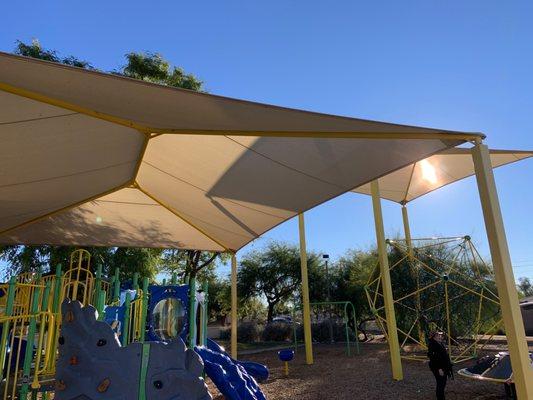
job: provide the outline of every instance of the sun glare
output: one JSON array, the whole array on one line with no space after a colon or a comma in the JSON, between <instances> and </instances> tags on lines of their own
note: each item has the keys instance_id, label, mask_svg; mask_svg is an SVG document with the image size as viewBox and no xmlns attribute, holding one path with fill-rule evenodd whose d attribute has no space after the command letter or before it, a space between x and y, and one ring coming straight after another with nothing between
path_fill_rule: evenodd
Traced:
<instances>
[{"instance_id":1,"label":"sun glare","mask_svg":"<svg viewBox=\"0 0 533 400\"><path fill-rule=\"evenodd\" d=\"M419 163L421 164L422 172L422 178L428 182L432 184L438 183L437 182L437 177L435 169L428 160L423 160Z\"/></svg>"}]
</instances>

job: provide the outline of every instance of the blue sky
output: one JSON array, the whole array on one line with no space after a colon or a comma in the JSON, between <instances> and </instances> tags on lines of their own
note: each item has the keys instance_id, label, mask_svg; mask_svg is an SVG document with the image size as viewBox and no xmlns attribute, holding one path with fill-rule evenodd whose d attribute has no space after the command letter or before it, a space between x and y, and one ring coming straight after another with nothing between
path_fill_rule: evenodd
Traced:
<instances>
[{"instance_id":1,"label":"blue sky","mask_svg":"<svg viewBox=\"0 0 533 400\"><path fill-rule=\"evenodd\" d=\"M93 1L89 2L41 1L7 2L2 7L4 17L0 29L0 50L11 52L17 39L25 41L38 38L44 47L56 49L62 55L75 55L104 70L113 70L124 63L123 55L130 51L158 51L172 62L204 80L208 92L286 106L357 117L467 131L481 131L488 135L487 143L494 148L533 149L533 122L530 116L533 109L533 3L525 1L368 1L221 1L181 2L171 1ZM413 237L469 234L485 256L488 251L475 180L470 178L415 201L410 206ZM327 252L334 258L351 248L368 248L372 246L374 235L370 198L348 193L306 214L308 249ZM495 171L516 276L533 276L533 222L531 204L533 200L533 163L532 159ZM269 232L246 249L261 247L270 239L297 242L297 223L292 220ZM386 233L391 237L402 231L400 206L384 201Z\"/></svg>"}]
</instances>

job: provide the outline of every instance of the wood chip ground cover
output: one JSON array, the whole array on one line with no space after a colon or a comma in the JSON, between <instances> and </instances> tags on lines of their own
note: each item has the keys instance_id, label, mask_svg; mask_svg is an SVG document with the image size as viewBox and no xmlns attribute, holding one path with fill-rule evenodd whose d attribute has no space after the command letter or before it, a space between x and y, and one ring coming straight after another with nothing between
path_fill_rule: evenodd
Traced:
<instances>
[{"instance_id":1,"label":"wood chip ground cover","mask_svg":"<svg viewBox=\"0 0 533 400\"><path fill-rule=\"evenodd\" d=\"M291 399L314 400L332 399L339 400L357 399L372 400L399 400L434 399L435 381L425 362L404 361L404 381L394 383L391 378L389 357L386 344L369 344L361 346L361 355L346 357L343 346L315 345L315 364L311 366L305 365L304 352L300 349L291 365L288 379L283 376L282 363L278 360L276 351L269 351L241 357L243 359L263 363L269 367L271 375L268 381L261 386L268 400L281 400ZM446 393L447 400L467 399L472 400L494 400L505 399L503 385L479 382L463 378L456 375L455 380L449 381ZM210 390L215 400L225 399L209 381Z\"/></svg>"}]
</instances>

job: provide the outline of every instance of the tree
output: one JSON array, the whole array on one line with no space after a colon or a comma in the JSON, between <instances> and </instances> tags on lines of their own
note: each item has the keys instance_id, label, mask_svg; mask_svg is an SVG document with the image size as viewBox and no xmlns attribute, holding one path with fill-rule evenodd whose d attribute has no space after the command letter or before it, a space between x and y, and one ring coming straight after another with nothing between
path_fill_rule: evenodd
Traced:
<instances>
[{"instance_id":1,"label":"tree","mask_svg":"<svg viewBox=\"0 0 533 400\"><path fill-rule=\"evenodd\" d=\"M162 271L172 274L176 274L184 279L197 278L203 280L212 281L214 278L214 269L216 260L224 262L229 258L228 254L224 253L193 250L180 250L172 249L164 252L163 259L163 264Z\"/></svg>"},{"instance_id":2,"label":"tree","mask_svg":"<svg viewBox=\"0 0 533 400\"><path fill-rule=\"evenodd\" d=\"M267 323L272 321L276 307L294 299L295 294L301 283L300 260L299 249L295 246L279 243L271 243L265 250L252 252L243 257L240 263L240 270L238 274L238 292L244 301L260 295L267 303ZM314 254L308 254L308 265L318 264L318 257Z\"/></svg>"},{"instance_id":3,"label":"tree","mask_svg":"<svg viewBox=\"0 0 533 400\"><path fill-rule=\"evenodd\" d=\"M519 294L521 297L528 297L533 296L533 284L529 278L525 277L520 277L519 280L518 288Z\"/></svg>"},{"instance_id":4,"label":"tree","mask_svg":"<svg viewBox=\"0 0 533 400\"><path fill-rule=\"evenodd\" d=\"M40 43L37 39L33 39L30 45L20 41L16 42L15 54L39 59L68 65L88 69L94 69L89 62L79 59L73 56L69 56L62 58L58 56L56 51L43 49Z\"/></svg>"},{"instance_id":5,"label":"tree","mask_svg":"<svg viewBox=\"0 0 533 400\"><path fill-rule=\"evenodd\" d=\"M126 54L127 64L119 71L115 71L115 73L137 79L165 85L187 89L195 91L202 91L203 82L199 80L192 74L186 74L180 67L171 67L169 63L159 53L140 53L132 52Z\"/></svg>"},{"instance_id":6,"label":"tree","mask_svg":"<svg viewBox=\"0 0 533 400\"><path fill-rule=\"evenodd\" d=\"M364 251L348 250L339 260L336 264L332 280L334 286L332 290L334 301L349 301L353 303L356 311L356 318L360 321L373 317L366 296L365 287L372 273L377 262L377 254L374 250L366 252Z\"/></svg>"},{"instance_id":7,"label":"tree","mask_svg":"<svg viewBox=\"0 0 533 400\"><path fill-rule=\"evenodd\" d=\"M121 281L128 281L133 279L133 274L138 273L141 278L146 277L153 281L161 263L161 256L164 250L149 248L132 248L121 247L113 249L107 263L103 264L106 267L103 272L112 277L116 268L119 268Z\"/></svg>"},{"instance_id":8,"label":"tree","mask_svg":"<svg viewBox=\"0 0 533 400\"><path fill-rule=\"evenodd\" d=\"M173 259L185 260L176 264L181 266L184 276L195 276L202 270L207 271L207 267L218 257L216 253L193 251L176 251L172 250L105 247L83 247L91 253L93 260L101 263L109 274L113 274L115 268L120 266L122 278L130 278L134 272L139 272L140 276L152 279L159 270L163 263ZM150 82L197 91L201 91L204 84L193 75L185 73L181 68L173 67L160 54L131 52L125 55L127 63L120 69L112 73ZM0 246L0 260L7 262L8 266L5 277L23 272L32 271L46 272L59 264L68 267L70 254L76 248L68 246ZM90 63L73 56L60 57L55 50L44 49L38 40L36 38L29 44L17 40L14 53L20 55L87 69L95 69Z\"/></svg>"},{"instance_id":9,"label":"tree","mask_svg":"<svg viewBox=\"0 0 533 400\"><path fill-rule=\"evenodd\" d=\"M210 318L219 318L226 317L231 311L231 284L228 278L223 280L215 280L209 287L209 312ZM266 316L266 308L263 302L257 297L252 297L245 299L241 297L238 303L238 319L247 319L255 321L260 320L264 320Z\"/></svg>"}]
</instances>

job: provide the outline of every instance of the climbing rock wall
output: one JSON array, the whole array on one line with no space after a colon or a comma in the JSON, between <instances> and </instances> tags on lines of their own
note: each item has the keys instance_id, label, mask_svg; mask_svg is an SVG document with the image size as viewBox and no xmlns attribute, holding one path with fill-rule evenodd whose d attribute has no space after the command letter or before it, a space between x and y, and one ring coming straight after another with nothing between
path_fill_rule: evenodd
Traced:
<instances>
[{"instance_id":1,"label":"climbing rock wall","mask_svg":"<svg viewBox=\"0 0 533 400\"><path fill-rule=\"evenodd\" d=\"M55 400L73 400L77 399L96 400L101 399L126 400L139 399L139 390L144 390L147 400L204 400L211 399L201 375L203 367L200 357L192 350L186 349L182 339L169 343L151 342L145 385L140 389L142 354L142 343L133 343L125 347L121 346L116 336L109 325L96 319L97 313L93 306L82 307L80 303L66 300L62 305L62 327L59 342L59 358L56 371L56 389Z\"/></svg>"}]
</instances>

